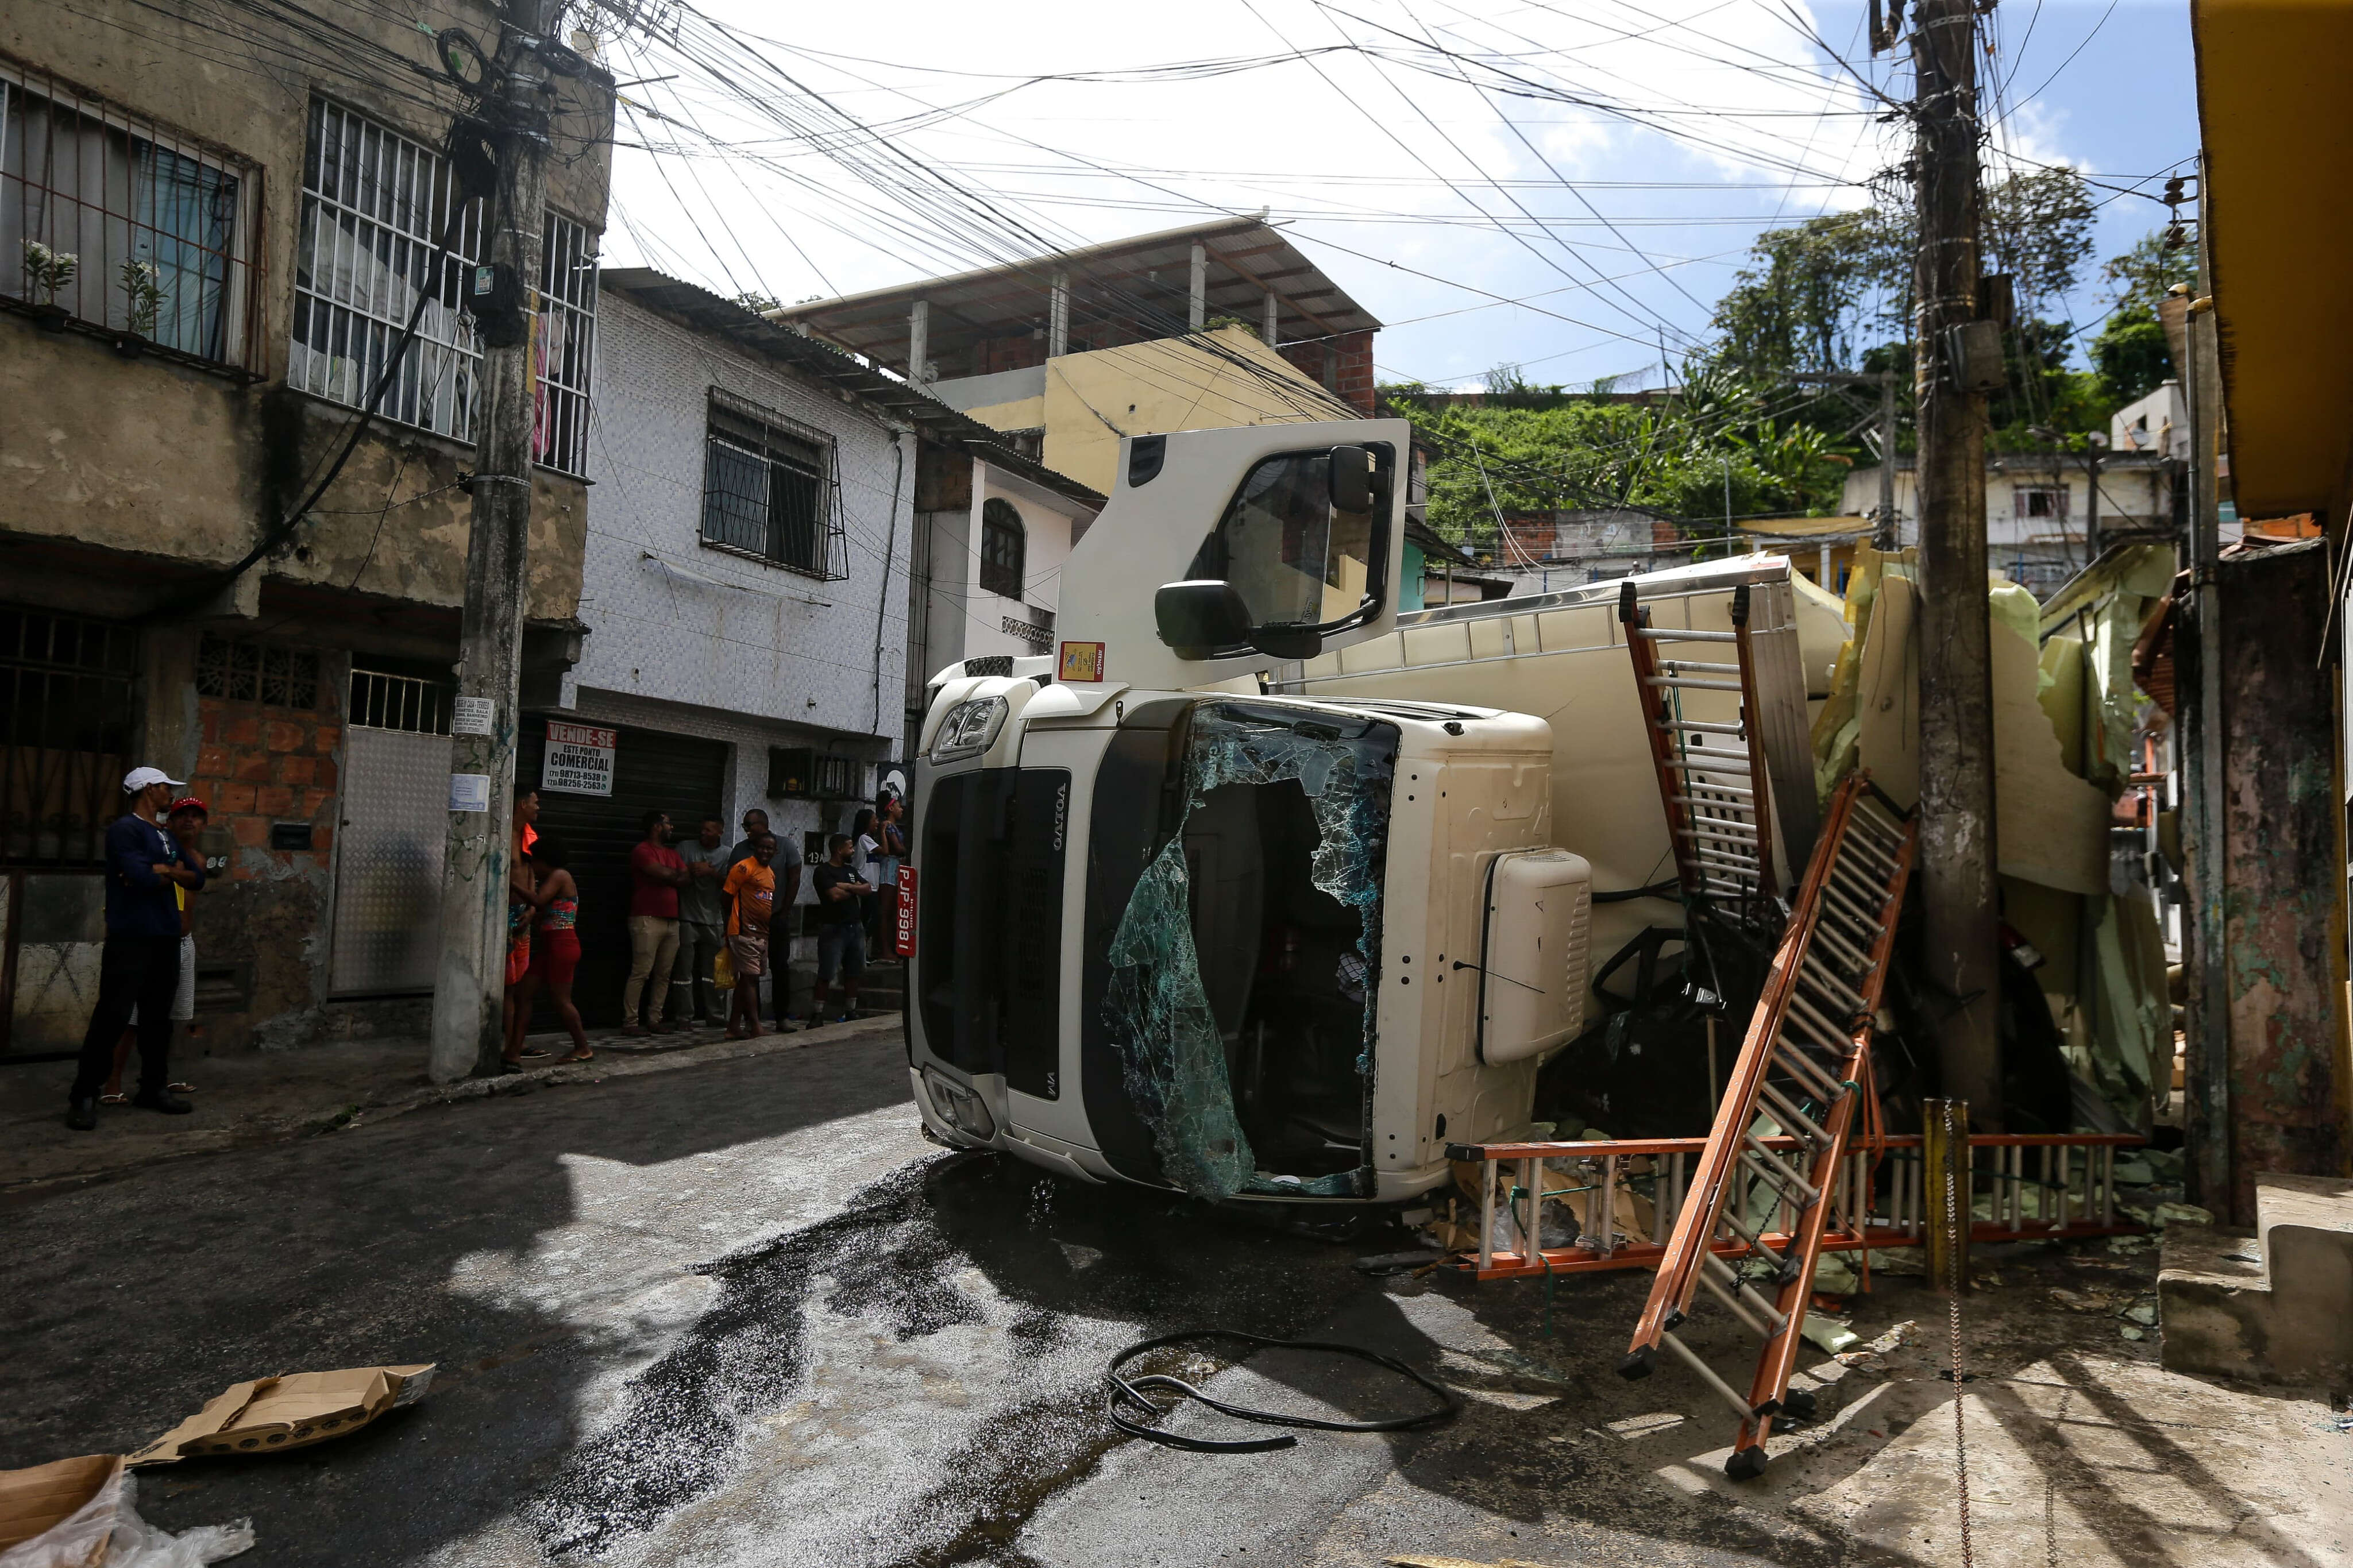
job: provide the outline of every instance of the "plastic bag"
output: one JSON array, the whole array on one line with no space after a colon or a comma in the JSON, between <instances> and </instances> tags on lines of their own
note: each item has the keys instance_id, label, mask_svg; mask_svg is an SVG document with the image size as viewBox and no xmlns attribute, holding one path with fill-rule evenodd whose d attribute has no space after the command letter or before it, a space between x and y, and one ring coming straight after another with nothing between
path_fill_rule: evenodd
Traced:
<instances>
[{"instance_id":1,"label":"plastic bag","mask_svg":"<svg viewBox=\"0 0 2353 1568\"><path fill-rule=\"evenodd\" d=\"M0 1568L198 1568L247 1552L256 1543L249 1519L223 1525L199 1526L176 1536L145 1522L135 1511L136 1479L119 1468L84 1505L52 1528L0 1553Z\"/></svg>"},{"instance_id":2,"label":"plastic bag","mask_svg":"<svg viewBox=\"0 0 2353 1568\"><path fill-rule=\"evenodd\" d=\"M713 962L713 984L715 988L722 991L731 991L736 983L731 957L725 946L722 944L715 954Z\"/></svg>"}]
</instances>

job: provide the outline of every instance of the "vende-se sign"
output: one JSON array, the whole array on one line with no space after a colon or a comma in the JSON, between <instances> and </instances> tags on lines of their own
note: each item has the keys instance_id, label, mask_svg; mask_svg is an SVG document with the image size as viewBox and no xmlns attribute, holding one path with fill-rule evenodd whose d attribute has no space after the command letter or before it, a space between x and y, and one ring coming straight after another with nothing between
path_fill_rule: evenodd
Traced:
<instances>
[{"instance_id":1,"label":"vende-se sign","mask_svg":"<svg viewBox=\"0 0 2353 1568\"><path fill-rule=\"evenodd\" d=\"M544 790L602 796L611 796L618 735L615 730L550 721L547 724L540 788Z\"/></svg>"}]
</instances>

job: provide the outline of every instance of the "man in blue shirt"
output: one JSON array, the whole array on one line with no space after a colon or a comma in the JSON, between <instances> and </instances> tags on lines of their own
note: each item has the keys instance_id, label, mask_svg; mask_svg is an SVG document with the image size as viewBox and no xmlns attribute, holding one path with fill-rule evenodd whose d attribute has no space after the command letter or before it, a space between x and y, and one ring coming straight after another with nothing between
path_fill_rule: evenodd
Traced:
<instances>
[{"instance_id":1,"label":"man in blue shirt","mask_svg":"<svg viewBox=\"0 0 2353 1568\"><path fill-rule=\"evenodd\" d=\"M136 1005L142 1082L133 1104L169 1114L187 1114L190 1102L169 1092L168 1053L173 1028L170 1016L180 962L181 922L174 888L199 890L206 881L201 859L159 826L159 818L181 784L153 766L132 769L122 781L131 809L109 826L105 840L105 936L97 1004L79 1054L79 1069L69 1095L68 1126L79 1131L95 1129L98 1093L111 1067L113 1047Z\"/></svg>"}]
</instances>

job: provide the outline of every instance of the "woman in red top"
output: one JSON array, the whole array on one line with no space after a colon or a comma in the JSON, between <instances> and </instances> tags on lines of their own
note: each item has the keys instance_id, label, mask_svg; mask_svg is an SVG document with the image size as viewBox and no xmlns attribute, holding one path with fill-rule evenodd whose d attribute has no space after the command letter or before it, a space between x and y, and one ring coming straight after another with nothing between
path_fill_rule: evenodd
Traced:
<instances>
[{"instance_id":1,"label":"woman in red top","mask_svg":"<svg viewBox=\"0 0 2353 1568\"><path fill-rule=\"evenodd\" d=\"M577 883L566 868L566 856L561 841L553 835L541 835L534 847L532 858L539 879L532 903L539 920L527 973L514 992L505 1056L506 1065L517 1068L552 1054L543 1048L526 1048L525 1038L533 1001L543 984L548 990L554 1008L573 1039L575 1048L562 1060L585 1061L594 1058L571 992L581 951L575 929L579 901Z\"/></svg>"},{"instance_id":2,"label":"woman in red top","mask_svg":"<svg viewBox=\"0 0 2353 1568\"><path fill-rule=\"evenodd\" d=\"M503 1034L509 1040L518 1040L529 1010L517 1007L517 991L529 969L531 945L531 922L536 910L537 880L531 858L531 847L537 836L534 824L541 805L535 789L520 787L513 800L507 888L509 921L501 996ZM501 1055L509 1070L518 1067L512 1047Z\"/></svg>"}]
</instances>

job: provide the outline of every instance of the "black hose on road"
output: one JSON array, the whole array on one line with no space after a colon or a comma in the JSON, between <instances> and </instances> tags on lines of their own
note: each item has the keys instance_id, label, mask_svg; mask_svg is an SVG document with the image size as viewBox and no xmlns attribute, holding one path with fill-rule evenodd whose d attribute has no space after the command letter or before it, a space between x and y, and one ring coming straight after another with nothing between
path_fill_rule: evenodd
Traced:
<instances>
[{"instance_id":1,"label":"black hose on road","mask_svg":"<svg viewBox=\"0 0 2353 1568\"><path fill-rule=\"evenodd\" d=\"M1297 1437L1288 1435L1257 1438L1217 1439L1180 1436L1146 1423L1163 1420L1176 1406L1162 1408L1145 1396L1146 1390L1168 1391L1234 1418L1261 1425L1347 1433L1383 1433L1413 1430L1440 1425L1460 1413L1456 1395L1404 1362L1359 1346L1337 1342L1271 1339L1238 1331L1202 1329L1183 1331L1137 1342L1113 1356L1106 1372L1111 1384L1105 1409L1113 1424L1124 1434L1174 1448L1208 1453L1262 1453L1295 1446ZM1410 1415L1373 1421L1342 1421L1260 1409L1227 1403L1173 1375L1147 1374L1132 1378L1122 1375L1121 1367L1136 1357L1153 1350L1205 1339L1231 1340L1259 1348L1320 1352L1354 1357L1381 1366L1414 1382L1437 1397L1439 1408ZM1126 1414L1124 1405L1144 1413L1141 1418Z\"/></svg>"}]
</instances>

